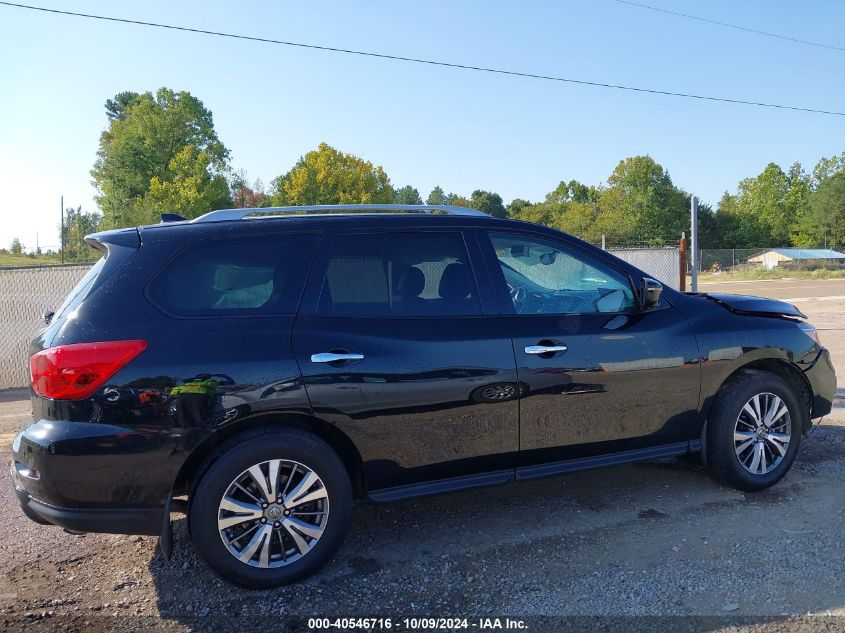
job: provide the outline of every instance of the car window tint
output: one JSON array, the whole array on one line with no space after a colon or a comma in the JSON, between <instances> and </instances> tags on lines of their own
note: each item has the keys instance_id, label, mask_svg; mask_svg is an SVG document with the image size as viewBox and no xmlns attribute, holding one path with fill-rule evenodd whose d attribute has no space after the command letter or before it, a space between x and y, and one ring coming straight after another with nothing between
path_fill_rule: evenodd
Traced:
<instances>
[{"instance_id":1,"label":"car window tint","mask_svg":"<svg viewBox=\"0 0 845 633\"><path fill-rule=\"evenodd\" d=\"M180 316L290 314L296 312L316 240L313 235L277 235L202 242L189 247L171 260L150 284L149 297L157 304L167 311Z\"/></svg>"},{"instance_id":2,"label":"car window tint","mask_svg":"<svg viewBox=\"0 0 845 633\"><path fill-rule=\"evenodd\" d=\"M517 233L491 233L490 238L500 265L515 312L519 314L612 313L630 311L635 305L634 296L628 281L624 276L575 252L566 249L553 241Z\"/></svg>"},{"instance_id":3,"label":"car window tint","mask_svg":"<svg viewBox=\"0 0 845 633\"><path fill-rule=\"evenodd\" d=\"M476 315L481 313L474 280L461 234L456 232L389 232L380 234L349 234L335 236L319 302L319 313L326 315L363 316L455 316Z\"/></svg>"}]
</instances>

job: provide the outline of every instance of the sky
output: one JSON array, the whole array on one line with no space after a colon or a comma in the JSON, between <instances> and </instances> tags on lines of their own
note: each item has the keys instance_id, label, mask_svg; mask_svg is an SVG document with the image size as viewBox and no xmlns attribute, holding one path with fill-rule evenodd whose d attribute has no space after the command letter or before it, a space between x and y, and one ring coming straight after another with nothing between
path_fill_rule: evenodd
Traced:
<instances>
[{"instance_id":1,"label":"sky","mask_svg":"<svg viewBox=\"0 0 845 633\"><path fill-rule=\"evenodd\" d=\"M785 167L798 160L809 170L821 158L845 151L845 118L683 99L404 63L61 16L0 5L0 247L17 237L28 247L57 245L61 195L66 206L96 209L90 174L106 119L104 101L121 91L153 91L162 86L191 92L212 111L218 135L231 152L233 167L269 183L322 141L383 166L395 187L412 184L425 198L434 185L466 196L476 189L496 190L507 202L517 197L539 201L563 179L599 185L625 156L649 154L669 171L674 183L713 205L743 178L759 174L770 161ZM193 1L26 0L39 6L301 42L595 81L832 110L845 110L844 52L796 44L604 0L517 1L463 0L323 2ZM646 4L841 47L845 4L839 1L729 0L643 0Z\"/></svg>"}]
</instances>

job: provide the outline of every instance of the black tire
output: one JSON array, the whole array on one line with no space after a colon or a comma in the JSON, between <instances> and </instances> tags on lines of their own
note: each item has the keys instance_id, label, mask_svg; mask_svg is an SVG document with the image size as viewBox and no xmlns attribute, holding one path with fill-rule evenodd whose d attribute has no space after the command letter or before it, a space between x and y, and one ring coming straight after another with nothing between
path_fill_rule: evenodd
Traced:
<instances>
[{"instance_id":1,"label":"black tire","mask_svg":"<svg viewBox=\"0 0 845 633\"><path fill-rule=\"evenodd\" d=\"M269 430L238 436L222 446L209 461L209 465L195 486L190 498L188 518L191 540L200 557L215 571L225 579L247 588L266 589L298 581L316 572L331 559L343 542L350 525L352 509L352 490L349 477L344 465L332 448L317 436L298 429ZM221 500L234 480L252 466L279 459L304 465L319 477L327 492L328 512L323 533L309 551L296 561L279 567L256 567L240 561L227 548L218 529L218 517Z\"/></svg>"},{"instance_id":2,"label":"black tire","mask_svg":"<svg viewBox=\"0 0 845 633\"><path fill-rule=\"evenodd\" d=\"M708 418L706 443L707 463L714 477L721 482L741 490L750 491L762 490L775 484L788 472L798 452L802 430L802 410L790 385L782 378L774 374L759 370L742 370L728 380L721 389ZM737 444L743 441L735 442L735 431L738 427L736 422L746 404L757 394L773 394L782 400L788 410L790 437L785 453L769 472L752 473L743 466L737 453Z\"/></svg>"}]
</instances>

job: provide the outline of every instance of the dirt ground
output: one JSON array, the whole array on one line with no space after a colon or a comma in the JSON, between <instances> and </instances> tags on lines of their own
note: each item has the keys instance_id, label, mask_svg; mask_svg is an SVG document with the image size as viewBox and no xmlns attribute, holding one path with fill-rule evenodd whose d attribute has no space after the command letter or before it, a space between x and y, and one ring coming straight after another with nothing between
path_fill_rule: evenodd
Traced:
<instances>
[{"instance_id":1,"label":"dirt ground","mask_svg":"<svg viewBox=\"0 0 845 633\"><path fill-rule=\"evenodd\" d=\"M414 615L470 617L470 629L478 616L524 618L527 630L742 630L746 631L845 630L845 388L840 388L834 413L803 442L796 465L780 484L762 493L743 493L717 485L699 465L675 459L573 474L550 479L390 505L356 504L352 532L336 559L320 574L297 586L262 592L242 590L220 581L195 556L187 540L183 517L175 515L175 553L169 562L158 551L156 538L88 534L81 537L31 523L18 511L5 468L0 483L0 621L6 629L67 630L308 630L307 615L394 617ZM820 329L823 343L830 347L841 383L845 382L845 299L806 299L800 288L792 296ZM0 392L0 444L6 452L16 431L27 419L29 405L24 392ZM731 291L766 296L768 281Z\"/></svg>"}]
</instances>

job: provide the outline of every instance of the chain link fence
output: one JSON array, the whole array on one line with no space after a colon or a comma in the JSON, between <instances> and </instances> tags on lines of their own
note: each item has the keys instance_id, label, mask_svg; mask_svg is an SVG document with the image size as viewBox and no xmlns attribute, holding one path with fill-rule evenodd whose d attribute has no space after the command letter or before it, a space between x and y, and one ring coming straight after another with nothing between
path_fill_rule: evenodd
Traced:
<instances>
[{"instance_id":1,"label":"chain link fence","mask_svg":"<svg viewBox=\"0 0 845 633\"><path fill-rule=\"evenodd\" d=\"M725 270L738 267L751 267L756 264L749 264L748 259L763 253L770 249L762 248L744 248L740 249L699 249L699 271L702 272Z\"/></svg>"},{"instance_id":2,"label":"chain link fence","mask_svg":"<svg viewBox=\"0 0 845 633\"><path fill-rule=\"evenodd\" d=\"M90 268L89 264L77 265L33 267L0 269L0 389L22 387L29 384L28 368L26 362L28 343L43 325L42 313L47 309L56 310L66 296Z\"/></svg>"},{"instance_id":3,"label":"chain link fence","mask_svg":"<svg viewBox=\"0 0 845 633\"><path fill-rule=\"evenodd\" d=\"M679 289L680 279L680 253L678 247L665 246L667 247L643 247L607 248L608 252L638 268L663 284L675 289Z\"/></svg>"}]
</instances>

